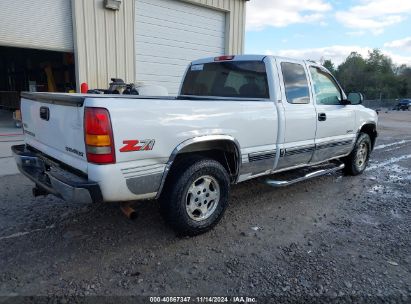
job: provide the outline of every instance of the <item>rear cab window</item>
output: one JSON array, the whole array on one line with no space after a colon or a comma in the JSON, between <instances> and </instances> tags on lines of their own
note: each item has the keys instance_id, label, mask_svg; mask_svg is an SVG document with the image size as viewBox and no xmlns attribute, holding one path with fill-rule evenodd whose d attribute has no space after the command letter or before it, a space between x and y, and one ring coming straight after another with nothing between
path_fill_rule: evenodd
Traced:
<instances>
[{"instance_id":1,"label":"rear cab window","mask_svg":"<svg viewBox=\"0 0 411 304\"><path fill-rule=\"evenodd\" d=\"M281 69L282 71L286 98L288 103L293 104L310 104L309 86L307 78L304 67L300 64L288 62L281 62Z\"/></svg>"},{"instance_id":2,"label":"rear cab window","mask_svg":"<svg viewBox=\"0 0 411 304\"><path fill-rule=\"evenodd\" d=\"M192 96L213 96L222 97L245 98L269 98L269 92L266 69L264 62L260 61L226 61L222 62L213 62L202 64L191 65L187 73L182 86L181 95Z\"/></svg>"}]
</instances>

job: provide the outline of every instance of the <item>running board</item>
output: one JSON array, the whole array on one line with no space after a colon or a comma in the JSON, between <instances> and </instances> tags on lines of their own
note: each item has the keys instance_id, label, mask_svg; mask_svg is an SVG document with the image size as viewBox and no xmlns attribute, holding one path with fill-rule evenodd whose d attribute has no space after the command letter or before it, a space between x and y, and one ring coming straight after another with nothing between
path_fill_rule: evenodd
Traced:
<instances>
[{"instance_id":1,"label":"running board","mask_svg":"<svg viewBox=\"0 0 411 304\"><path fill-rule=\"evenodd\" d=\"M283 187L287 186L306 180L316 177L322 176L331 173L344 169L345 167L344 163L331 163L328 167L309 172L302 176L286 180L277 180L269 179L265 181L266 184L273 187ZM332 165L334 166L329 166ZM286 173L288 172L283 172Z\"/></svg>"}]
</instances>

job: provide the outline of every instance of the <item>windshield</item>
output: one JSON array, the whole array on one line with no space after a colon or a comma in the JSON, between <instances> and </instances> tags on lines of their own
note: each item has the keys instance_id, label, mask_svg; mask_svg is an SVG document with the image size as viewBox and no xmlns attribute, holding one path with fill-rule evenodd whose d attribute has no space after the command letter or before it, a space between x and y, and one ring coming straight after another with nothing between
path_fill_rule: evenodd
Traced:
<instances>
[{"instance_id":1,"label":"windshield","mask_svg":"<svg viewBox=\"0 0 411 304\"><path fill-rule=\"evenodd\" d=\"M264 62L260 61L235 61L229 62L226 61L222 62L214 62L203 64L191 65L186 75L180 95L207 96L233 97L240 98L269 98L269 94L266 70Z\"/></svg>"}]
</instances>

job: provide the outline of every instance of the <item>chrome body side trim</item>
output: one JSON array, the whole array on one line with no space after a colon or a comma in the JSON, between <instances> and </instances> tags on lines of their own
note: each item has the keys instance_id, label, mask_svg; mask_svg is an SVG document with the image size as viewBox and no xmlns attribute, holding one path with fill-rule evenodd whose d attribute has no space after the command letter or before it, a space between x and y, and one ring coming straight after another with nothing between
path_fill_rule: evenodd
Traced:
<instances>
[{"instance_id":1,"label":"chrome body side trim","mask_svg":"<svg viewBox=\"0 0 411 304\"><path fill-rule=\"evenodd\" d=\"M318 150L330 148L342 146L347 145L349 145L353 143L353 139L349 139L349 140L334 142L328 142L317 145L316 146L316 150Z\"/></svg>"},{"instance_id":2,"label":"chrome body side trim","mask_svg":"<svg viewBox=\"0 0 411 304\"><path fill-rule=\"evenodd\" d=\"M136 176L126 179L126 184L129 190L134 194L139 195L158 192L159 187L160 187L163 174L162 172L158 173L147 175Z\"/></svg>"},{"instance_id":3,"label":"chrome body side trim","mask_svg":"<svg viewBox=\"0 0 411 304\"><path fill-rule=\"evenodd\" d=\"M290 167L283 168L274 170L268 170L256 174L252 174L241 176L242 177L240 182L246 181L255 178L269 175L283 172L295 169L314 166L322 164L328 162L328 161L337 160L348 155L351 151L350 152L344 155L335 156L324 161L320 161L307 164L301 164Z\"/></svg>"},{"instance_id":4,"label":"chrome body side trim","mask_svg":"<svg viewBox=\"0 0 411 304\"><path fill-rule=\"evenodd\" d=\"M125 179L126 178L127 179L135 177L145 176L157 174L162 174L164 171L165 165L163 164L155 164L151 165L147 165L138 167L127 168L121 169L121 171Z\"/></svg>"},{"instance_id":5,"label":"chrome body side trim","mask_svg":"<svg viewBox=\"0 0 411 304\"><path fill-rule=\"evenodd\" d=\"M248 154L248 160L249 162L253 162L261 160L275 158L276 154L276 150L272 150L270 151L265 151L252 153Z\"/></svg>"},{"instance_id":6,"label":"chrome body side trim","mask_svg":"<svg viewBox=\"0 0 411 304\"><path fill-rule=\"evenodd\" d=\"M272 166L275 160L275 157L271 158L269 158L261 160L250 162L243 163L241 166L240 172L240 176L248 175L252 176L269 171L271 171Z\"/></svg>"},{"instance_id":7,"label":"chrome body side trim","mask_svg":"<svg viewBox=\"0 0 411 304\"><path fill-rule=\"evenodd\" d=\"M309 145L309 146L302 147L292 148L283 149L283 156L285 157L299 154L308 153L312 152L315 148L317 146L313 145Z\"/></svg>"},{"instance_id":8,"label":"chrome body side trim","mask_svg":"<svg viewBox=\"0 0 411 304\"><path fill-rule=\"evenodd\" d=\"M123 175L126 180L126 184L128 189L134 194L139 195L143 195L149 193L157 193L158 190L161 184L161 179L164 173L165 165L163 164L152 164L136 167L125 168L121 169Z\"/></svg>"},{"instance_id":9,"label":"chrome body side trim","mask_svg":"<svg viewBox=\"0 0 411 304\"><path fill-rule=\"evenodd\" d=\"M326 142L316 145L316 149L310 162L315 162L324 161L331 158L335 156L339 156L341 157L349 154L352 150L354 146L355 142L355 138L347 140Z\"/></svg>"},{"instance_id":10,"label":"chrome body side trim","mask_svg":"<svg viewBox=\"0 0 411 304\"><path fill-rule=\"evenodd\" d=\"M248 179L248 176L253 176L269 171L271 171L275 162L277 154L277 150L270 150L264 151L249 153L248 155L243 155L242 163L240 169L238 182L245 180L243 178Z\"/></svg>"},{"instance_id":11,"label":"chrome body side trim","mask_svg":"<svg viewBox=\"0 0 411 304\"><path fill-rule=\"evenodd\" d=\"M282 149L280 151L280 159L276 168L274 169L279 169L291 167L297 165L304 164L308 164L310 161L312 156L315 149L315 145L307 145L305 146L297 147Z\"/></svg>"},{"instance_id":12,"label":"chrome body side trim","mask_svg":"<svg viewBox=\"0 0 411 304\"><path fill-rule=\"evenodd\" d=\"M319 161L310 163L308 164L304 164L296 165L292 167L284 168L277 170L275 170L271 173L274 174L287 171L290 170L307 167L313 166L325 163L326 162L334 160L337 160L343 157L348 155L349 153L345 155L336 156L323 161Z\"/></svg>"},{"instance_id":13,"label":"chrome body side trim","mask_svg":"<svg viewBox=\"0 0 411 304\"><path fill-rule=\"evenodd\" d=\"M349 155L354 145L355 141L354 139L348 140L327 142L316 145L308 145L299 147L285 148L280 149L278 154L277 150L256 152L248 154L248 159L243 156L243 161L240 170L241 181L248 180L252 178L269 174L286 171L298 168L320 164L330 160L337 159ZM273 171L271 167L276 160L276 157L279 157L278 165Z\"/></svg>"}]
</instances>

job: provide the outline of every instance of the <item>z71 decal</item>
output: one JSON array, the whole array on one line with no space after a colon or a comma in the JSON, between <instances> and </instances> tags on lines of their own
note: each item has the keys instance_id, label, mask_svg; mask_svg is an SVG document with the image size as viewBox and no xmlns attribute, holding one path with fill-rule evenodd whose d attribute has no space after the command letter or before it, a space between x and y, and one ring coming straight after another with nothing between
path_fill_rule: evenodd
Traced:
<instances>
[{"instance_id":1,"label":"z71 decal","mask_svg":"<svg viewBox=\"0 0 411 304\"><path fill-rule=\"evenodd\" d=\"M146 140L124 140L123 142L124 146L120 149L120 152L125 152L144 151L149 151L153 149L155 143L155 139L150 139Z\"/></svg>"}]
</instances>

